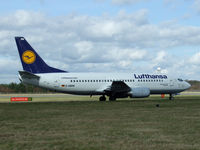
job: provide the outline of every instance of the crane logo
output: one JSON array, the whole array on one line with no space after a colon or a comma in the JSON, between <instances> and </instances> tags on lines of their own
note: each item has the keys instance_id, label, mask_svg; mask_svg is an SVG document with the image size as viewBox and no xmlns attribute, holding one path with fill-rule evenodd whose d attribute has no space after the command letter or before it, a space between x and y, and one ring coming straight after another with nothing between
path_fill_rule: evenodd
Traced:
<instances>
[{"instance_id":1,"label":"crane logo","mask_svg":"<svg viewBox=\"0 0 200 150\"><path fill-rule=\"evenodd\" d=\"M22 59L24 63L25 62L27 64L31 64L35 62L36 58L36 56L34 52L30 50L25 51L22 55Z\"/></svg>"}]
</instances>

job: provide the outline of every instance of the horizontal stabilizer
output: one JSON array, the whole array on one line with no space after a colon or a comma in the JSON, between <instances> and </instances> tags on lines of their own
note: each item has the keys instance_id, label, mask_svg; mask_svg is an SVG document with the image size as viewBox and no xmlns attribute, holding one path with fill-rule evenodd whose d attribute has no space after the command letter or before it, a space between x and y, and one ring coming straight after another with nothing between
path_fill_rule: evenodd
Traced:
<instances>
[{"instance_id":1,"label":"horizontal stabilizer","mask_svg":"<svg viewBox=\"0 0 200 150\"><path fill-rule=\"evenodd\" d=\"M36 75L26 71L19 71L20 76L23 78L32 78L39 79L40 77Z\"/></svg>"}]
</instances>

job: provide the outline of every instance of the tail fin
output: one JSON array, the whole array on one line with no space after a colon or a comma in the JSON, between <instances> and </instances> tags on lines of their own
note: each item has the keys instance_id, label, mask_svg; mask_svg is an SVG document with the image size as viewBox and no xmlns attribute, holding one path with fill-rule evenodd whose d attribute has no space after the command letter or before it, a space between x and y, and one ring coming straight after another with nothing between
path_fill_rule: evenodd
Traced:
<instances>
[{"instance_id":1,"label":"tail fin","mask_svg":"<svg viewBox=\"0 0 200 150\"><path fill-rule=\"evenodd\" d=\"M29 44L25 39L24 37L15 37L16 42L17 46L21 61L22 65L24 70L31 73L46 73L63 72L67 72L65 71L48 66L43 60Z\"/></svg>"}]
</instances>

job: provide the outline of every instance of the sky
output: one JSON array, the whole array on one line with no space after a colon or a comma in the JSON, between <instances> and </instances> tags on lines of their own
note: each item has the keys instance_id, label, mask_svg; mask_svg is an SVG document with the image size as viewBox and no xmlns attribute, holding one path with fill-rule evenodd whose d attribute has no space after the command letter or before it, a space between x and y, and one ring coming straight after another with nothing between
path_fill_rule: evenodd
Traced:
<instances>
[{"instance_id":1,"label":"sky","mask_svg":"<svg viewBox=\"0 0 200 150\"><path fill-rule=\"evenodd\" d=\"M143 73L156 74L157 68L161 68L161 73L165 73L172 76L191 80L200 80L200 0L75 0L19 0L15 1L11 0L1 1L0 11L0 83L19 82L18 77L18 71L23 69L22 68L14 38L16 36L24 36L26 39L45 61L51 66L71 72L122 72Z\"/></svg>"}]
</instances>

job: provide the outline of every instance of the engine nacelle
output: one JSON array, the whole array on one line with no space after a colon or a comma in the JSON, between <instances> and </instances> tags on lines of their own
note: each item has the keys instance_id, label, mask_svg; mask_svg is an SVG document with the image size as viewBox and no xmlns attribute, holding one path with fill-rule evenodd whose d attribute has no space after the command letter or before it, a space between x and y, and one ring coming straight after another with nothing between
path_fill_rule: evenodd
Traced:
<instances>
[{"instance_id":1,"label":"engine nacelle","mask_svg":"<svg viewBox=\"0 0 200 150\"><path fill-rule=\"evenodd\" d=\"M143 87L134 87L136 88L131 88L131 90L129 94L131 98L140 98L149 97L150 93L150 92L149 88Z\"/></svg>"}]
</instances>

